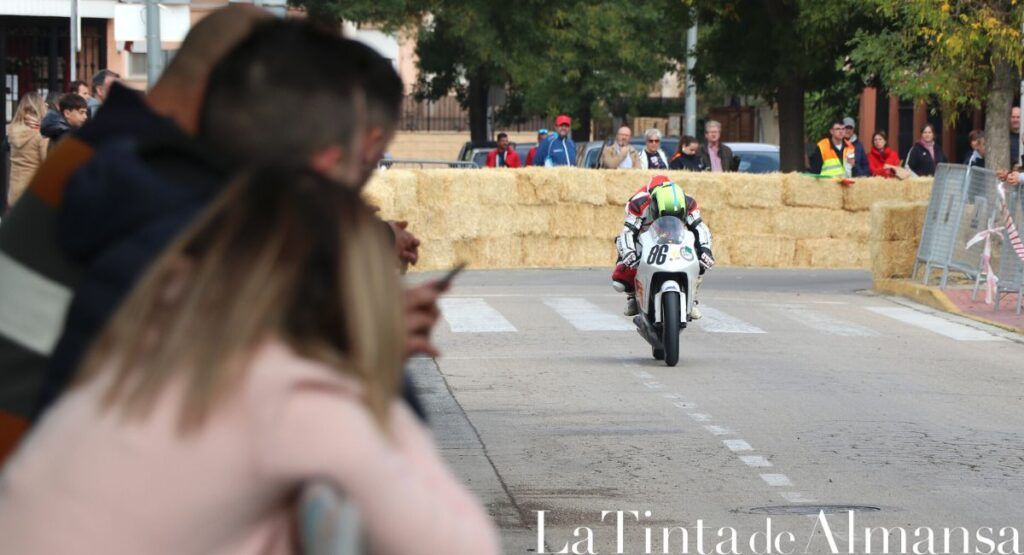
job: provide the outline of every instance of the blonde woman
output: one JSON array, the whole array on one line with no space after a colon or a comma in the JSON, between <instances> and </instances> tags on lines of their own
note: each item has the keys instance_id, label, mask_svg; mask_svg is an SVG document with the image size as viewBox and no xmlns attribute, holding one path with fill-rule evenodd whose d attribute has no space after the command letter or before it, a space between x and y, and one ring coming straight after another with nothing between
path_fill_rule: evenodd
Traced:
<instances>
[{"instance_id":1,"label":"blonde woman","mask_svg":"<svg viewBox=\"0 0 1024 555\"><path fill-rule=\"evenodd\" d=\"M45 158L49 141L40 134L40 122L46 112L43 100L36 92L28 92L20 98L14 116L7 130L8 140L11 146L10 163L10 185L7 198L8 205L13 206L24 190Z\"/></svg>"},{"instance_id":2,"label":"blonde woman","mask_svg":"<svg viewBox=\"0 0 1024 555\"><path fill-rule=\"evenodd\" d=\"M234 183L154 264L98 339L73 388L50 410L0 474L0 534L5 552L134 554L287 553L294 551L290 510L299 487L311 479L328 479L359 508L367 540L375 554L497 554L495 529L479 503L467 493L441 461L426 430L397 397L403 341L399 289L392 251L377 221L357 194L306 171L262 170Z\"/></svg>"}]
</instances>

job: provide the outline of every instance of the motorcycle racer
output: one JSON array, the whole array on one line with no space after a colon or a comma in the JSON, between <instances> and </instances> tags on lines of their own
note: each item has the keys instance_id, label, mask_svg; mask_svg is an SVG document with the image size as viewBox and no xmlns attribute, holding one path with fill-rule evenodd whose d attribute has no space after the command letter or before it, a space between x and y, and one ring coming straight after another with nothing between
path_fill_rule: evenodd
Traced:
<instances>
[{"instance_id":1,"label":"motorcycle racer","mask_svg":"<svg viewBox=\"0 0 1024 555\"><path fill-rule=\"evenodd\" d=\"M624 315L631 316L638 314L634 283L641 254L637 248L637 238L660 216L670 215L678 217L695 236L701 276L714 265L711 231L702 220L698 204L693 198L686 195L682 187L663 175L656 175L630 198L625 207L625 218L623 228L616 240L619 259L612 275L615 290L628 294ZM688 316L692 320L701 319L696 300ZM695 297L702 278L698 282L693 293Z\"/></svg>"}]
</instances>

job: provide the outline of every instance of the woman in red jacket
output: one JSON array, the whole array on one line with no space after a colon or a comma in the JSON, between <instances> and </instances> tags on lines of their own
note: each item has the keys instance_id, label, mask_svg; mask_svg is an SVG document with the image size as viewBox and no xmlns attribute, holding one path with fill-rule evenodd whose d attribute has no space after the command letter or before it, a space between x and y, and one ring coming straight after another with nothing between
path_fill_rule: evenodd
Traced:
<instances>
[{"instance_id":1,"label":"woman in red jacket","mask_svg":"<svg viewBox=\"0 0 1024 555\"><path fill-rule=\"evenodd\" d=\"M887 146L887 136L885 131L877 131L873 136L872 142L873 147L868 154L868 159L871 175L888 178L896 176L896 171L900 163L898 154Z\"/></svg>"}]
</instances>

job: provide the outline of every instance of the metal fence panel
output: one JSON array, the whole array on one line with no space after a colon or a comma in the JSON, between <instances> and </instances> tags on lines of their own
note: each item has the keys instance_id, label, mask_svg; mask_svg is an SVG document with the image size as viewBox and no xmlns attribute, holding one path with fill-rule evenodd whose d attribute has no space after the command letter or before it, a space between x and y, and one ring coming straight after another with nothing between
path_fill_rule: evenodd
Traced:
<instances>
[{"instance_id":1,"label":"metal fence panel","mask_svg":"<svg viewBox=\"0 0 1024 555\"><path fill-rule=\"evenodd\" d=\"M933 269L949 270L950 256L954 249L954 243L957 239L959 224L965 202L968 168L962 165L940 164L937 168L925 221L922 231L922 238L913 275L915 276L919 265L924 264L924 283L928 283Z\"/></svg>"},{"instance_id":2,"label":"metal fence panel","mask_svg":"<svg viewBox=\"0 0 1024 555\"><path fill-rule=\"evenodd\" d=\"M996 274L999 278L998 289L1001 296L1007 294L1017 294L1016 313L1021 314L1024 301L1024 263L1014 251L1008 233L1004 231L1004 236L1001 247L998 251L999 260L993 262L993 267L998 269ZM1024 221L1024 195L1019 186L1008 189L1006 199L1010 214L1019 232ZM1004 224L999 214L997 226Z\"/></svg>"},{"instance_id":3,"label":"metal fence panel","mask_svg":"<svg viewBox=\"0 0 1024 555\"><path fill-rule=\"evenodd\" d=\"M982 168L972 168L966 173L965 186L958 211L954 213L956 232L942 278L941 287L946 287L949 270L958 271L975 280L979 279L984 270L982 258L984 250L984 243L974 245L969 250L966 246L978 233L989 229L990 223L998 228L997 220L1000 212L1000 203L996 187L998 180L994 171ZM990 241L998 241L997 237L992 237Z\"/></svg>"}]
</instances>

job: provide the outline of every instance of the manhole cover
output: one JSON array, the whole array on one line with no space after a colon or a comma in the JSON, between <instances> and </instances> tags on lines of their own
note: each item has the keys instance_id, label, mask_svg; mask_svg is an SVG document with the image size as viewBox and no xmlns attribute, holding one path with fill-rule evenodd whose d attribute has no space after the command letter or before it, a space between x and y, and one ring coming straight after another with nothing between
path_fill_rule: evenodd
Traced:
<instances>
[{"instance_id":1,"label":"manhole cover","mask_svg":"<svg viewBox=\"0 0 1024 555\"><path fill-rule=\"evenodd\" d=\"M784 515L818 515L819 513L832 514L854 512L878 512L882 508L873 506L845 505L784 505L780 506L768 506L752 508L745 512L753 514Z\"/></svg>"}]
</instances>

